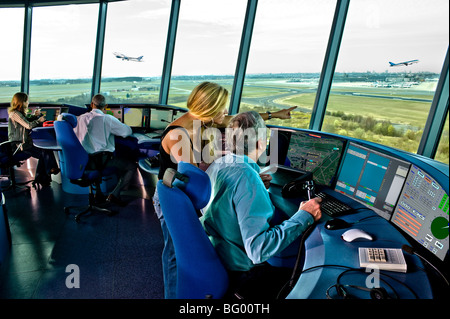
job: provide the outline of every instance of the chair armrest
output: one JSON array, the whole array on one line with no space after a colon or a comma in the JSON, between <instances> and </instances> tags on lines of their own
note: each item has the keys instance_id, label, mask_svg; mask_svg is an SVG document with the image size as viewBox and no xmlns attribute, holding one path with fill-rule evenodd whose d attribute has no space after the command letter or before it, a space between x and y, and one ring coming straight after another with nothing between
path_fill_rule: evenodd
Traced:
<instances>
[{"instance_id":1,"label":"chair armrest","mask_svg":"<svg viewBox=\"0 0 450 319\"><path fill-rule=\"evenodd\" d=\"M23 143L20 143L20 144L14 152L13 153L12 147L12 143L17 143L17 141L13 141L7 140L8 141L1 142L0 145L0 152L4 152L5 153L9 156L13 156L16 154L20 147Z\"/></svg>"},{"instance_id":2,"label":"chair armrest","mask_svg":"<svg viewBox=\"0 0 450 319\"><path fill-rule=\"evenodd\" d=\"M12 145L13 141L7 140L8 141L1 142L0 145L0 152L7 154L8 156L12 156Z\"/></svg>"},{"instance_id":3,"label":"chair armrest","mask_svg":"<svg viewBox=\"0 0 450 319\"><path fill-rule=\"evenodd\" d=\"M0 147L4 146L5 145L9 145L7 144L11 145L13 141L8 140L0 143Z\"/></svg>"}]
</instances>

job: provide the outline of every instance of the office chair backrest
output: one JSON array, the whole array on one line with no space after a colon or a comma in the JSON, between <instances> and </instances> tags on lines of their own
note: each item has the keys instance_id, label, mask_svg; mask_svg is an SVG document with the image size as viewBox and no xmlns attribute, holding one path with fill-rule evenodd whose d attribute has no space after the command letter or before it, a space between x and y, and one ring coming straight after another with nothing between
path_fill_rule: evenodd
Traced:
<instances>
[{"instance_id":1,"label":"office chair backrest","mask_svg":"<svg viewBox=\"0 0 450 319\"><path fill-rule=\"evenodd\" d=\"M218 299L223 297L228 287L228 275L198 218L197 211L202 208L208 203L211 193L211 185L208 175L198 168L188 163L180 162L178 166L178 172L172 169L168 169L163 180L158 181L157 188L162 211L174 244L177 267L177 299L198 299L211 298Z\"/></svg>"},{"instance_id":2,"label":"office chair backrest","mask_svg":"<svg viewBox=\"0 0 450 319\"><path fill-rule=\"evenodd\" d=\"M59 120L54 122L54 127L58 144L62 148L61 161L61 172L70 180L80 179L82 176L89 158L88 154L83 147L75 134L73 129L77 124L77 119L75 115L67 113L62 113Z\"/></svg>"}]
</instances>

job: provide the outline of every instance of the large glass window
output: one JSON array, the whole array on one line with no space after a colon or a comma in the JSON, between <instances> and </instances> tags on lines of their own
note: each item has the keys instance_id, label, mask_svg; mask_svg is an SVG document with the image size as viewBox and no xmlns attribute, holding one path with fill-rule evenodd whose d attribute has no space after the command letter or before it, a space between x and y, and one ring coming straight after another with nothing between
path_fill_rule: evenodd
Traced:
<instances>
[{"instance_id":1,"label":"large glass window","mask_svg":"<svg viewBox=\"0 0 450 319\"><path fill-rule=\"evenodd\" d=\"M169 104L178 106L185 107L188 96L194 87L200 82L208 80L216 82L224 86L231 92L238 54L243 24L245 16L247 1L237 0L190 0L181 2L179 18L169 95Z\"/></svg>"},{"instance_id":2,"label":"large glass window","mask_svg":"<svg viewBox=\"0 0 450 319\"><path fill-rule=\"evenodd\" d=\"M91 89L98 16L98 4L87 4L85 5L73 5L42 7L33 7L30 73L30 100L34 102L47 102L66 103L80 106L90 102Z\"/></svg>"},{"instance_id":3,"label":"large glass window","mask_svg":"<svg viewBox=\"0 0 450 319\"><path fill-rule=\"evenodd\" d=\"M164 60L165 49L171 4L171 0L151 0L147 1L135 0L113 2L108 4L105 40L102 73L101 92L108 97L108 103L158 103L161 78Z\"/></svg>"},{"instance_id":4,"label":"large glass window","mask_svg":"<svg viewBox=\"0 0 450 319\"><path fill-rule=\"evenodd\" d=\"M13 95L20 90L22 59L23 31L24 19L24 8L0 8L0 43L2 43L0 54L0 102L10 102Z\"/></svg>"},{"instance_id":5,"label":"large glass window","mask_svg":"<svg viewBox=\"0 0 450 319\"><path fill-rule=\"evenodd\" d=\"M445 124L439 142L437 151L435 157L435 159L439 161L444 163L449 164L449 113L447 113Z\"/></svg>"},{"instance_id":6,"label":"large glass window","mask_svg":"<svg viewBox=\"0 0 450 319\"><path fill-rule=\"evenodd\" d=\"M258 4L244 87L239 111L255 110L259 112L272 111L282 108L298 106L292 114L292 120L284 120L272 119L268 124L305 128L308 127L325 54L336 4L335 0L312 1L300 0L260 0Z\"/></svg>"},{"instance_id":7,"label":"large glass window","mask_svg":"<svg viewBox=\"0 0 450 319\"><path fill-rule=\"evenodd\" d=\"M374 142L412 152L417 151L433 98L448 45L449 31L449 2L445 0L437 0L432 2L400 0L351 1L349 9L330 96L322 130Z\"/></svg>"}]
</instances>

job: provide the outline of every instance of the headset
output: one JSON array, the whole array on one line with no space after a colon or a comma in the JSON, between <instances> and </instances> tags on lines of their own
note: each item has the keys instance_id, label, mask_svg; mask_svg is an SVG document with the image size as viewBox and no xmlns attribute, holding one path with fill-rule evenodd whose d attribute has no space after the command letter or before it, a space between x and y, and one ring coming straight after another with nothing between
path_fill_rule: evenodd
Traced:
<instances>
[{"instance_id":1,"label":"headset","mask_svg":"<svg viewBox=\"0 0 450 319\"><path fill-rule=\"evenodd\" d=\"M376 300L388 299L392 299L386 289L382 287L378 287L370 288L356 285L346 284L341 284L341 278L347 273L352 271L361 272L366 272L364 270L355 268L351 268L342 272L337 278L336 284L329 287L326 291L326 295L327 299L334 299L331 297L330 290L335 287L338 296L342 299L353 299L357 298L349 294L346 288L351 288L364 291L369 292L370 298ZM384 284L390 288L395 297L395 299L399 299L398 295L394 288L385 280L383 278L379 278ZM386 275L381 273L380 273L380 275ZM393 277L387 276L391 278Z\"/></svg>"},{"instance_id":2,"label":"headset","mask_svg":"<svg viewBox=\"0 0 450 319\"><path fill-rule=\"evenodd\" d=\"M377 288L368 288L360 286L352 285L350 285L334 284L327 289L326 293L327 299L335 299L330 296L330 291L333 287L334 288L336 289L337 295L343 299L354 299L354 297L349 294L345 288L352 288L361 290L365 291L369 291L371 299L377 300L386 299L391 299L391 298L385 288L381 287Z\"/></svg>"},{"instance_id":3,"label":"headset","mask_svg":"<svg viewBox=\"0 0 450 319\"><path fill-rule=\"evenodd\" d=\"M346 288L351 288L358 289L369 292L371 298L377 300L386 299L400 299L394 288L387 282L381 276L389 278L406 288L413 295L415 299L419 299L419 297L413 289L400 280L385 273L380 271L380 280L391 289L394 298L391 297L385 288L379 287L370 288L353 285L345 285L340 283L341 277L351 271L363 273L367 275L365 269L348 267L350 266L331 264L324 264L322 265L317 265L300 271L291 277L291 278L281 289L277 298L278 299L284 298L287 294L285 290L293 288L294 280L299 278L301 274L323 268L341 268L346 269L337 277L337 283L329 287L326 291L326 295L327 299L334 299L330 293L331 289L335 288L339 297L342 299L349 299L356 298L347 292Z\"/></svg>"}]
</instances>

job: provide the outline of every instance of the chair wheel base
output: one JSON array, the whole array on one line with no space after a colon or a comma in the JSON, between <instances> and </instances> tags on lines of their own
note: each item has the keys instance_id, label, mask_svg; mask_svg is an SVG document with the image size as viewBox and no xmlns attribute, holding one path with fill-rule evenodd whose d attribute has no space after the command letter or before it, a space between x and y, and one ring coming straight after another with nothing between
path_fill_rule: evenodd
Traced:
<instances>
[{"instance_id":1,"label":"chair wheel base","mask_svg":"<svg viewBox=\"0 0 450 319\"><path fill-rule=\"evenodd\" d=\"M81 212L77 214L76 214L74 218L77 223L81 221L81 216L96 212L104 213L106 216L110 217L118 214L118 212L116 211L91 205L88 206L83 208L86 208ZM76 206L75 206L73 207L64 207L64 212L66 215L70 215L70 209L73 208L81 208Z\"/></svg>"},{"instance_id":2,"label":"chair wheel base","mask_svg":"<svg viewBox=\"0 0 450 319\"><path fill-rule=\"evenodd\" d=\"M28 193L31 189L31 187L27 185L25 185L29 183L30 182L25 182L27 183L12 183L5 187L3 187L2 186L1 191L4 192L11 190L11 189L15 191L22 191L20 190L28 191Z\"/></svg>"}]
</instances>

